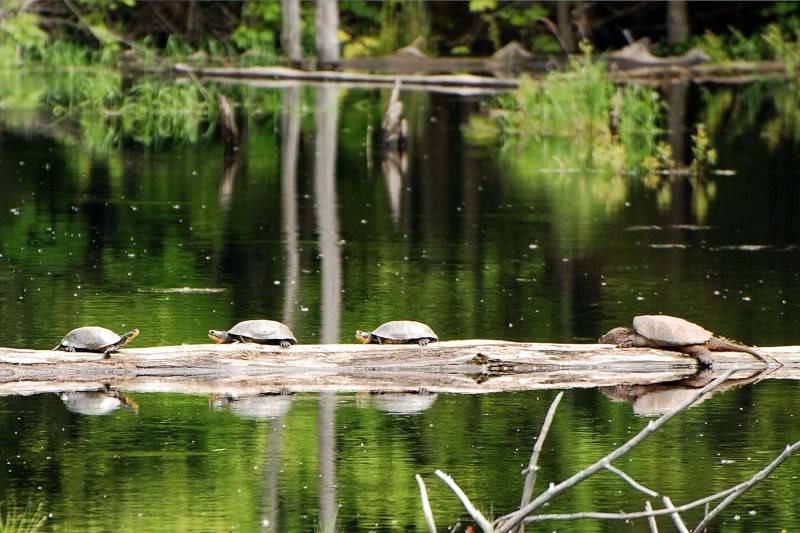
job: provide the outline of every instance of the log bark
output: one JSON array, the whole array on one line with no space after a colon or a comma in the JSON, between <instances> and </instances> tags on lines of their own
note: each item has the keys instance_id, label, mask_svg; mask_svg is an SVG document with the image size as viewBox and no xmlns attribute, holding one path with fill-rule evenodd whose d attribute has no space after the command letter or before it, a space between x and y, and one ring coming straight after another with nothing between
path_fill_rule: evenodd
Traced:
<instances>
[{"instance_id":1,"label":"log bark","mask_svg":"<svg viewBox=\"0 0 800 533\"><path fill-rule=\"evenodd\" d=\"M681 380L697 373L695 360L677 352L649 349L619 349L609 345L589 344L519 343L487 340L442 341L422 348L416 345L359 345L355 344L295 345L288 349L252 344L215 345L211 344L124 349L105 360L101 354L6 348L0 348L0 395L69 390L92 390L106 385L129 391L165 391L198 394L222 393L253 394L269 392L346 392L369 391L400 392L413 391L477 393L554 388L591 387L624 384L649 384ZM762 348L786 365L769 374L769 378L800 379L800 346ZM748 376L764 368L762 363L748 354L716 352L712 375L734 367Z\"/></svg>"},{"instance_id":2,"label":"log bark","mask_svg":"<svg viewBox=\"0 0 800 533\"><path fill-rule=\"evenodd\" d=\"M305 71L283 67L247 67L241 68L219 67L195 67L179 63L171 67L172 73L226 81L250 80L263 82L272 82L276 87L282 82L325 82L338 83L346 86L391 87L399 79L404 90L434 90L459 93L512 90L519 86L519 79L469 75L375 74L354 72L320 71ZM789 79L790 75L783 63L771 61L759 62L733 62L721 64L679 65L670 64L644 66L640 63L626 65L619 61L612 61L607 76L614 81L659 82L671 80L691 80L699 82L729 83L735 84L764 79ZM457 60L437 58L438 71L451 69ZM481 60L480 64L493 68L502 68L501 64L494 60ZM423 65L414 64L416 72L424 71ZM142 72L164 72L141 67Z\"/></svg>"}]
</instances>

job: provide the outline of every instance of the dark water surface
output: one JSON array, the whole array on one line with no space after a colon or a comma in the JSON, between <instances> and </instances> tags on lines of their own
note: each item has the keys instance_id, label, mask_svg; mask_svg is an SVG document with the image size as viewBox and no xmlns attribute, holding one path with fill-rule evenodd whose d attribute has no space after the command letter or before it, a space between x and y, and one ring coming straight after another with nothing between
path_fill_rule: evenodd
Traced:
<instances>
[{"instance_id":1,"label":"dark water surface","mask_svg":"<svg viewBox=\"0 0 800 533\"><path fill-rule=\"evenodd\" d=\"M382 161L368 132L379 126L386 93L326 88L278 92L278 104L248 120L239 152L226 158L218 141L145 150L131 145L104 154L35 126L50 119L30 111L0 111L0 346L51 348L73 327L96 323L119 331L139 327L135 346L209 342L205 332L256 317L284 320L302 343L353 342L353 332L405 317L429 323L442 339L473 338L587 343L639 313L682 315L724 335L762 346L800 343L800 166L797 140L776 134L769 115L749 125L731 115L713 130L721 168L731 170L702 181L678 179L653 186L638 178L606 177L571 171L556 160L541 169L468 133L481 99L427 94L407 94L406 107L412 134L406 161ZM425 530L414 473L424 475L440 529L466 517L461 505L432 472L438 468L450 473L485 514L497 516L518 507L524 466L555 390L479 395L301 395L224 398L122 392L129 402L55 394L0 397L0 499L8 506L42 503L51 531L240 531ZM770 379L721 392L671 422L617 465L678 505L748 479L800 435L797 382ZM566 391L544 451L537 486L562 480L633 436L671 395L687 393L683 390L579 389ZM724 512L724 531L800 530L800 462L792 459ZM640 510L645 498L610 473L600 473L554 501L545 512ZM647 530L647 523L548 523L543 529L565 531ZM713 120L699 93L692 92L687 120ZM695 524L703 511L685 514Z\"/></svg>"}]
</instances>

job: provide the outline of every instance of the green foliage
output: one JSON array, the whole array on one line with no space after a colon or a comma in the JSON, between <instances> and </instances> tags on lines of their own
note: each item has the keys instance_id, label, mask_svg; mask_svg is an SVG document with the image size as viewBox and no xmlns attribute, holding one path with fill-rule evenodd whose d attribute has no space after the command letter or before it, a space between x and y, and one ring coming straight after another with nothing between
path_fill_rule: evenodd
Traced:
<instances>
[{"instance_id":1,"label":"green foliage","mask_svg":"<svg viewBox=\"0 0 800 533\"><path fill-rule=\"evenodd\" d=\"M242 11L242 22L232 35L231 40L239 49L247 51L267 51L273 54L277 47L277 42L281 27L281 2L246 1Z\"/></svg>"},{"instance_id":2,"label":"green foliage","mask_svg":"<svg viewBox=\"0 0 800 533\"><path fill-rule=\"evenodd\" d=\"M5 516L0 515L0 533L33 533L42 529L47 520L47 516L42 510L42 504L34 508L30 501L27 506L21 511L12 506Z\"/></svg>"},{"instance_id":3,"label":"green foliage","mask_svg":"<svg viewBox=\"0 0 800 533\"><path fill-rule=\"evenodd\" d=\"M551 51L560 50L560 46L555 38L542 23L540 19L549 15L549 10L541 4L535 2L507 3L500 4L495 0L470 0L469 7L470 12L478 13L480 18L487 27L489 37L496 50L506 44L504 35L510 33L526 47L542 51Z\"/></svg>"},{"instance_id":4,"label":"green foliage","mask_svg":"<svg viewBox=\"0 0 800 533\"><path fill-rule=\"evenodd\" d=\"M784 21L780 24L771 24L767 26L760 32L749 36L734 28L729 28L730 35L718 35L707 31L695 43L715 61L722 62L740 60L752 61L767 60L771 59L784 63L791 74L795 73L800 60L800 17L792 22Z\"/></svg>"},{"instance_id":5,"label":"green foliage","mask_svg":"<svg viewBox=\"0 0 800 533\"><path fill-rule=\"evenodd\" d=\"M0 17L0 43L4 44L8 44L25 49L29 49L40 51L45 48L48 42L48 36L46 32L39 27L40 20L37 14L21 11L13 14ZM4 11L14 13L4 5Z\"/></svg>"},{"instance_id":6,"label":"green foliage","mask_svg":"<svg viewBox=\"0 0 800 533\"><path fill-rule=\"evenodd\" d=\"M572 159L560 163L569 167L602 169L615 173L640 168L645 158L655 147L663 112L663 103L655 91L634 85L616 86L605 76L605 63L592 61L590 48L585 45L583 59L572 58L567 72L550 72L541 80L523 79L515 95L503 99L504 106L510 111L502 116L502 123L505 134L511 138L570 138L573 148Z\"/></svg>"}]
</instances>

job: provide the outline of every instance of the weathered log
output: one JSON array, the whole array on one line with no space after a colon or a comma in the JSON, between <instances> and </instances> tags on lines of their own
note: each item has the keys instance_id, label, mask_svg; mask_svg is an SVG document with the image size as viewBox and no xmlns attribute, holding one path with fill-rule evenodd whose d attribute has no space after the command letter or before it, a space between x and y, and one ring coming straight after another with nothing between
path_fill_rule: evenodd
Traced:
<instances>
[{"instance_id":1,"label":"weathered log","mask_svg":"<svg viewBox=\"0 0 800 533\"><path fill-rule=\"evenodd\" d=\"M288 349L252 344L215 345L211 344L139 348L125 348L105 360L101 354L6 348L0 348L0 395L69 390L92 390L106 385L130 391L167 391L200 394L233 392L240 394L316 391L410 391L479 393L500 391L661 383L680 380L698 372L695 360L680 353L653 349L619 349L609 345L591 344L520 343L486 340L442 341L422 348L416 345L295 345ZM769 374L769 378L800 379L800 346L762 349L786 365ZM749 375L764 368L762 362L747 354L715 352L713 373L735 368Z\"/></svg>"}]
</instances>

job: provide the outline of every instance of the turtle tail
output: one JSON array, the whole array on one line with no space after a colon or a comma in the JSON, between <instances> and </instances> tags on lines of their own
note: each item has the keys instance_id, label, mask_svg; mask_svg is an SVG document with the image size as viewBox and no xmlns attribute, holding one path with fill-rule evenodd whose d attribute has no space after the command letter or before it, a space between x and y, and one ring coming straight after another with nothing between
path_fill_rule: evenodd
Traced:
<instances>
[{"instance_id":1,"label":"turtle tail","mask_svg":"<svg viewBox=\"0 0 800 533\"><path fill-rule=\"evenodd\" d=\"M748 353L758 358L767 364L774 363L783 366L779 361L755 347L747 346L728 339L724 337L718 337L714 336L706 343L707 349L715 351L728 351Z\"/></svg>"}]
</instances>

